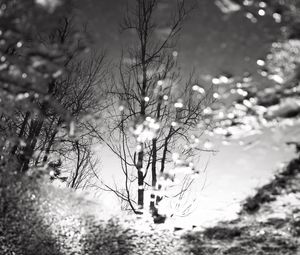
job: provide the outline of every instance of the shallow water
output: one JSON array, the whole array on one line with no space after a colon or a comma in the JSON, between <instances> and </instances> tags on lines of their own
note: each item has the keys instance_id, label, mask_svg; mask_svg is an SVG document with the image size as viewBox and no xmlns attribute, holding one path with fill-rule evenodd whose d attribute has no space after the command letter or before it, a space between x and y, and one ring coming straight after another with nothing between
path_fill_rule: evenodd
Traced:
<instances>
[{"instance_id":1,"label":"shallow water","mask_svg":"<svg viewBox=\"0 0 300 255\"><path fill-rule=\"evenodd\" d=\"M234 140L228 145L223 145L220 139L215 139L214 146L218 152L213 154L208 153L203 155L199 163L198 169L203 171L197 179L192 189L191 199L196 198L194 210L191 214L185 217L174 216L168 220L169 224L187 228L191 228L193 225L200 226L207 226L212 225L221 220L234 219L240 208L240 203L248 196L254 194L255 189L268 182L274 175L286 163L295 156L294 147L284 144L288 141L300 141L300 121L296 121L291 127L287 125L270 129L265 129L262 134L251 136L238 140ZM102 167L101 176L109 182L113 183L113 178L116 183L123 177L119 170L119 162L110 152L102 150L102 156L101 163ZM114 211L118 211L119 205L118 200L111 194L101 192L99 199L103 205ZM167 202L165 207L170 208L170 206ZM205 166L208 162L206 171Z\"/></svg>"},{"instance_id":2,"label":"shallow water","mask_svg":"<svg viewBox=\"0 0 300 255\"><path fill-rule=\"evenodd\" d=\"M203 175L198 181L195 191L198 195L198 208L187 218L177 219L178 223L185 225L200 225L204 226L213 224L220 220L233 219L240 208L240 202L248 196L254 194L255 189L268 182L282 166L295 156L294 147L285 145L286 141L299 141L300 137L300 126L299 121L293 126L278 127L271 130L265 129L263 134L249 137L243 140L239 140L227 146L222 145L216 148L220 151L211 157L206 172L206 181Z\"/></svg>"}]
</instances>

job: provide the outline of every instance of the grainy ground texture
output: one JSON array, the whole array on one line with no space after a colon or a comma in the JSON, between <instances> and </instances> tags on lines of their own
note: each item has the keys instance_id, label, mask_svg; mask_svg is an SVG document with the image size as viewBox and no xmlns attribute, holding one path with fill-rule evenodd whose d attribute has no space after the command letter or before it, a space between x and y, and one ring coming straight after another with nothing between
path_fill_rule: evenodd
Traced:
<instances>
[{"instance_id":1,"label":"grainy ground texture","mask_svg":"<svg viewBox=\"0 0 300 255\"><path fill-rule=\"evenodd\" d=\"M221 222L217 226L209 228L204 231L190 231L180 235L168 230L162 229L136 218L119 216L112 217L98 205L71 194L66 189L57 189L51 186L36 182L29 178L7 177L1 177L0 220L0 255L7 255L107 255L146 254L211 255L227 254L232 255L284 255L295 255L300 254L300 196L300 157L289 163L270 183L260 188L254 196L247 199L237 220L230 222Z\"/></svg>"}]
</instances>

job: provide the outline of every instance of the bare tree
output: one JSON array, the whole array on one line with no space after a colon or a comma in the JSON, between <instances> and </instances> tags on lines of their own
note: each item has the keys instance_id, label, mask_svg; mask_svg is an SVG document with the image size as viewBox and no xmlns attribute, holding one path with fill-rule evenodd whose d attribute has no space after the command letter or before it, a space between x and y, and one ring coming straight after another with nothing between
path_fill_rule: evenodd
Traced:
<instances>
[{"instance_id":1,"label":"bare tree","mask_svg":"<svg viewBox=\"0 0 300 255\"><path fill-rule=\"evenodd\" d=\"M127 193L127 200L131 201L128 186L132 180L129 173L133 170L137 172L137 184L138 188L137 197L138 209L144 209L144 191L147 186L152 189L150 206L152 213L156 211L155 205L161 198L154 193L162 188L161 181L173 179L175 173L171 173L171 163L189 168L191 174L195 173L191 160L197 149L198 137L200 132L193 134L202 118L202 111L211 100L202 87L200 87L193 73L185 81L178 69L177 60L176 42L184 21L191 10L186 5L185 1L177 1L169 6L172 14L164 21L165 14L158 9L159 0L135 0L135 6L129 8L121 26L123 31L130 31L133 37L133 41L122 56L118 67L119 79L113 79L113 84L108 92L112 96L113 106L109 108L109 119L107 123L109 132L108 138L98 134L98 138L107 144L120 160L122 169L125 176L125 189ZM162 19L161 24L156 23L158 17ZM149 183L147 177L149 172L151 176Z\"/></svg>"},{"instance_id":2,"label":"bare tree","mask_svg":"<svg viewBox=\"0 0 300 255\"><path fill-rule=\"evenodd\" d=\"M1 131L1 152L2 154L1 161L16 162L14 169L27 170L28 161L33 156L37 138L43 125L43 115L46 108L52 107L56 112L64 121L68 121L68 115L58 102L54 102L52 95L52 90L55 78L65 71L64 61L68 57L68 53L74 50L74 45L60 45L51 42L46 46L41 42L37 36L39 34L47 34L57 27L60 19L66 12L66 6L64 2L54 4L50 7L45 3L38 3L34 1L11 1L1 0L1 6L5 9L1 16L1 68L0 86L1 92L1 125L3 128ZM70 34L70 42L74 39L74 34ZM18 157L9 157L14 154ZM20 20L25 22L18 22Z\"/></svg>"},{"instance_id":3,"label":"bare tree","mask_svg":"<svg viewBox=\"0 0 300 255\"><path fill-rule=\"evenodd\" d=\"M105 66L105 54L92 52L88 54L83 53L86 43L81 35L86 31L78 32L71 17L63 16L58 18L56 26L52 26L50 31L37 31L35 35L37 40L42 47L51 49L51 45L56 45L65 50L63 57L57 56L60 60L61 68L55 71L47 81L45 85L47 92L43 95L31 92L17 95L20 99L16 100L17 103L13 110L12 118L9 116L5 117L6 121L16 133L14 144L10 150L10 158L14 161L19 162L18 169L22 172L27 171L30 166L45 166L49 164L50 168L57 169L57 160L53 156L59 154L65 163L67 158L74 158L75 154L78 161L75 172L76 179L71 187L79 187L79 184L88 171L87 165L82 162L91 161L91 144L89 134L84 128L85 122L91 118L98 118L105 107L102 103L101 99L103 95L101 87L106 73ZM44 68L41 62L39 68ZM72 170L69 174L74 177ZM23 104L26 100L25 108Z\"/></svg>"}]
</instances>

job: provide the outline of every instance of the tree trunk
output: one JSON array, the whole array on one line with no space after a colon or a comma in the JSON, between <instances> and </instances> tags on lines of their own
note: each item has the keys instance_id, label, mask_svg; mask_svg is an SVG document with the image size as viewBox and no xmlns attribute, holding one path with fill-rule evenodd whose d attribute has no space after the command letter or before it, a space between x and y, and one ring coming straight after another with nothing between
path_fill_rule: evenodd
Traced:
<instances>
[{"instance_id":1,"label":"tree trunk","mask_svg":"<svg viewBox=\"0 0 300 255\"><path fill-rule=\"evenodd\" d=\"M54 131L51 136L46 149L45 152L43 159L43 165L45 165L48 159L50 152L52 146L53 146L56 135L57 135L59 126L62 124L62 120L60 118L57 123Z\"/></svg>"},{"instance_id":2,"label":"tree trunk","mask_svg":"<svg viewBox=\"0 0 300 255\"><path fill-rule=\"evenodd\" d=\"M37 141L37 138L40 134L44 121L42 117L41 116L37 119L39 120L33 120L31 123L30 132L29 130L28 138L26 142L26 146L23 151L23 153L20 159L20 164L21 164L20 168L20 172L25 172L27 171L29 167L30 159L32 158Z\"/></svg>"},{"instance_id":3,"label":"tree trunk","mask_svg":"<svg viewBox=\"0 0 300 255\"><path fill-rule=\"evenodd\" d=\"M150 196L150 211L153 212L154 212L156 208L155 207L155 197L154 190L156 189L157 179L156 169L157 153L157 139L153 139L152 142L152 162L151 166L152 180L152 192Z\"/></svg>"},{"instance_id":4,"label":"tree trunk","mask_svg":"<svg viewBox=\"0 0 300 255\"><path fill-rule=\"evenodd\" d=\"M143 142L139 142L140 151L138 153L137 169L138 171L138 209L142 210L144 207L144 175L143 170L144 150L144 144ZM143 82L141 94L142 95L140 116L142 120L145 120L146 114L146 104L145 99L146 93L147 79L146 75L147 71L145 63L145 54L144 49L142 46L143 55L142 53L143 59L142 61L143 65Z\"/></svg>"},{"instance_id":5,"label":"tree trunk","mask_svg":"<svg viewBox=\"0 0 300 255\"><path fill-rule=\"evenodd\" d=\"M75 170L74 176L73 174L72 179L70 186L71 188L75 188L75 185L77 181L77 179L79 175L80 168L81 162L80 156L81 156L79 145L79 143L77 140L75 143L75 148L77 155L77 160Z\"/></svg>"},{"instance_id":6,"label":"tree trunk","mask_svg":"<svg viewBox=\"0 0 300 255\"><path fill-rule=\"evenodd\" d=\"M141 149L138 153L138 160L136 166L137 166L138 174L138 209L143 209L144 207L144 175L142 170L143 166L143 160L144 154L143 147L143 143L140 143Z\"/></svg>"},{"instance_id":7,"label":"tree trunk","mask_svg":"<svg viewBox=\"0 0 300 255\"><path fill-rule=\"evenodd\" d=\"M46 149L45 152L42 163L44 164L42 165L45 165L48 159L52 145L53 145L55 137L57 133L57 131L54 131L51 136L51 137L49 141Z\"/></svg>"},{"instance_id":8,"label":"tree trunk","mask_svg":"<svg viewBox=\"0 0 300 255\"><path fill-rule=\"evenodd\" d=\"M18 137L21 138L24 136L25 130L28 123L29 118L30 116L30 112L27 111L21 127ZM18 148L18 144L17 144L13 146L11 153L11 155L15 155L16 152Z\"/></svg>"}]
</instances>

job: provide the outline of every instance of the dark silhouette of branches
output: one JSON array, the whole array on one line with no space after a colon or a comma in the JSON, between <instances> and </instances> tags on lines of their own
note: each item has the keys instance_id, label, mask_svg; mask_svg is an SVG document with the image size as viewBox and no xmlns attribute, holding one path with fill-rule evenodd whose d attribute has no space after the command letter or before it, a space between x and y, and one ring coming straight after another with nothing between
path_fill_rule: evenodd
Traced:
<instances>
[{"instance_id":1,"label":"dark silhouette of branches","mask_svg":"<svg viewBox=\"0 0 300 255\"><path fill-rule=\"evenodd\" d=\"M91 127L95 133L95 137L106 144L120 160L122 170L125 176L125 193L127 201L131 201L131 193L128 188L132 181L129 177L132 171L136 171L137 181L137 199L138 209L144 209L144 189L149 185L154 192L160 189L159 179L164 178L175 163L171 156L177 151L180 155L180 162L188 168L194 155L200 151L196 145L198 139L195 135L191 136L196 129L199 122L204 121L203 110L212 101L208 90L205 96L193 72L188 79L184 79L178 68L177 61L176 41L184 22L191 10L184 1L178 1L170 5L171 15L160 22L166 26L157 25L154 18L162 14L157 7L158 1L154 0L147 1L143 0L136 0L135 5L129 8L120 28L125 32L130 30L135 41L123 52L118 67L118 74L111 79L107 93L111 96L112 106L108 108L107 134L97 134L97 128ZM161 198L153 193L151 197L150 209L154 211L156 202ZM195 173L193 168L190 173ZM149 175L151 177L148 184Z\"/></svg>"},{"instance_id":2,"label":"dark silhouette of branches","mask_svg":"<svg viewBox=\"0 0 300 255\"><path fill-rule=\"evenodd\" d=\"M87 42L85 38L86 31L81 31L76 27L72 17L72 11L68 15L62 11L52 16L46 11L42 13L51 18L47 23L53 21L53 25L45 27L43 22L39 22L41 15L36 9L40 8L33 2L29 1L25 3L7 3L7 14L0 26L3 31L12 29L15 35L10 38L4 38L8 41L1 49L1 53L5 52L6 69L2 70L0 79L1 87L1 122L1 136L6 137L2 142L7 145L2 147L3 158L14 164L14 169L22 173L27 172L30 167L45 167L49 165L49 169L55 169L55 177L65 180L59 176L62 166L58 166L58 162L65 163L76 155L77 164L74 171L70 172L72 181L69 185L73 188L82 187L83 180L88 179L88 163L92 155L89 133L84 127L86 122L90 119L100 118L105 106L102 99L103 95L102 84L107 73L104 53L85 53ZM21 12L25 7L39 14L31 25L29 20L28 27L20 28L15 26L14 21L18 16L30 19L35 16L28 16ZM11 67L15 70L14 74L10 71ZM10 12L14 7L16 12Z\"/></svg>"}]
</instances>

